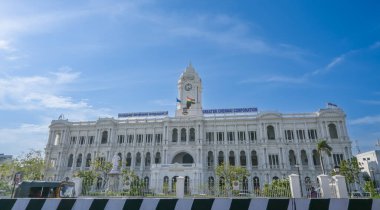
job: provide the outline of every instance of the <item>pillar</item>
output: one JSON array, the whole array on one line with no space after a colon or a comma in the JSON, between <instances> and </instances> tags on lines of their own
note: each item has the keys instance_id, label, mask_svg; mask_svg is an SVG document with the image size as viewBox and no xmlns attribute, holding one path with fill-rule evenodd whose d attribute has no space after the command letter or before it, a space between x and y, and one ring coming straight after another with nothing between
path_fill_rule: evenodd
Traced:
<instances>
[{"instance_id":1,"label":"pillar","mask_svg":"<svg viewBox=\"0 0 380 210\"><path fill-rule=\"evenodd\" d=\"M321 197L324 198L331 198L331 192L329 184L329 176L327 175L322 175L324 174L317 176L319 180L321 192Z\"/></svg>"},{"instance_id":2,"label":"pillar","mask_svg":"<svg viewBox=\"0 0 380 210\"><path fill-rule=\"evenodd\" d=\"M333 178L335 181L335 186L336 190L337 198L348 198L348 194L346 184L345 177L340 175L335 175L337 176L333 176Z\"/></svg>"},{"instance_id":3,"label":"pillar","mask_svg":"<svg viewBox=\"0 0 380 210\"><path fill-rule=\"evenodd\" d=\"M184 180L185 178L181 176L179 176L178 178L177 176L176 189L176 197L179 198L184 198Z\"/></svg>"},{"instance_id":4,"label":"pillar","mask_svg":"<svg viewBox=\"0 0 380 210\"><path fill-rule=\"evenodd\" d=\"M299 178L300 179L299 175L295 174L290 174L292 175L289 175L290 188L292 196L292 198L300 198L302 197L301 190L300 182Z\"/></svg>"}]
</instances>

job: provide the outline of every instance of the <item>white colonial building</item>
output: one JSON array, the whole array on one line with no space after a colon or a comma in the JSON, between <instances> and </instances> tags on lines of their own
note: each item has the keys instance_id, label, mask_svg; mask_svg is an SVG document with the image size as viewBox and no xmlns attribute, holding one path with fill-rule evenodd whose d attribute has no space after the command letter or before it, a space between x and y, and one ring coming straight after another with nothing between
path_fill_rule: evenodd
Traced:
<instances>
[{"instance_id":1,"label":"white colonial building","mask_svg":"<svg viewBox=\"0 0 380 210\"><path fill-rule=\"evenodd\" d=\"M178 79L178 105L174 117L168 116L168 112L134 113L127 113L119 114L118 118L101 118L95 121L81 122L73 122L62 118L52 121L46 151L46 160L49 164L46 170L46 178L60 181L66 177L72 177L75 171L89 169L91 160L98 158L110 162L116 154L121 158L121 167L133 170L149 184L149 188L157 192L161 192L165 182L170 187L177 176L185 176L187 190L191 189L195 194L199 186L212 185L220 181L215 174L215 169L218 164L240 165L247 168L251 175L242 181L242 186L250 190L259 188L277 178L284 178L293 173L298 173L298 168L303 179L315 179L321 172L319 157L316 148L318 139L325 139L333 149L331 158L326 156L324 160L327 170L330 170L342 160L352 158L351 145L346 126L345 113L333 104L316 112L287 114L275 112L263 112L253 108L204 110L202 106L202 80L190 64Z\"/></svg>"}]
</instances>

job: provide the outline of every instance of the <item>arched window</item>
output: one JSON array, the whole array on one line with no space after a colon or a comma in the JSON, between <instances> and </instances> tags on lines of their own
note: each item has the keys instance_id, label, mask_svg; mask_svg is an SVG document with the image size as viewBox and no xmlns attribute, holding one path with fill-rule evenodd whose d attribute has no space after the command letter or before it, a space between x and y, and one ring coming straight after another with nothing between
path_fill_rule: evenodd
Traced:
<instances>
[{"instance_id":1,"label":"arched window","mask_svg":"<svg viewBox=\"0 0 380 210\"><path fill-rule=\"evenodd\" d=\"M254 178L253 176L253 187L255 191L258 190L260 190L260 184L259 177L255 176Z\"/></svg>"},{"instance_id":2,"label":"arched window","mask_svg":"<svg viewBox=\"0 0 380 210\"><path fill-rule=\"evenodd\" d=\"M130 167L132 162L132 159L130 151L128 154L127 152L126 160L126 164L125 162L126 167Z\"/></svg>"},{"instance_id":3,"label":"arched window","mask_svg":"<svg viewBox=\"0 0 380 210\"><path fill-rule=\"evenodd\" d=\"M195 129L194 128L190 128L190 132L189 141L195 141Z\"/></svg>"},{"instance_id":4,"label":"arched window","mask_svg":"<svg viewBox=\"0 0 380 210\"><path fill-rule=\"evenodd\" d=\"M267 136L269 140L275 140L275 131L273 126L272 125L268 125L270 126L267 126Z\"/></svg>"},{"instance_id":5,"label":"arched window","mask_svg":"<svg viewBox=\"0 0 380 210\"><path fill-rule=\"evenodd\" d=\"M230 151L229 154L229 165L234 166L235 166L235 156L233 151Z\"/></svg>"},{"instance_id":6,"label":"arched window","mask_svg":"<svg viewBox=\"0 0 380 210\"><path fill-rule=\"evenodd\" d=\"M144 186L145 190L148 190L149 188L149 178L147 175L144 179Z\"/></svg>"},{"instance_id":7,"label":"arched window","mask_svg":"<svg viewBox=\"0 0 380 210\"><path fill-rule=\"evenodd\" d=\"M302 165L307 166L308 164L308 160L307 155L305 150L301 150L301 157Z\"/></svg>"},{"instance_id":8,"label":"arched window","mask_svg":"<svg viewBox=\"0 0 380 210\"><path fill-rule=\"evenodd\" d=\"M317 150L313 150L313 162L314 166L320 166L320 158L319 154Z\"/></svg>"},{"instance_id":9,"label":"arched window","mask_svg":"<svg viewBox=\"0 0 380 210\"><path fill-rule=\"evenodd\" d=\"M246 176L244 176L242 182L242 188L243 192L248 193L248 180Z\"/></svg>"},{"instance_id":10,"label":"arched window","mask_svg":"<svg viewBox=\"0 0 380 210\"><path fill-rule=\"evenodd\" d=\"M251 163L253 167L257 167L258 165L258 158L257 153L254 149L251 153Z\"/></svg>"},{"instance_id":11,"label":"arched window","mask_svg":"<svg viewBox=\"0 0 380 210\"><path fill-rule=\"evenodd\" d=\"M181 142L185 142L186 140L186 130L187 129L183 128L181 130Z\"/></svg>"},{"instance_id":12,"label":"arched window","mask_svg":"<svg viewBox=\"0 0 380 210\"><path fill-rule=\"evenodd\" d=\"M175 127L172 131L172 142L177 142L178 140L178 131Z\"/></svg>"},{"instance_id":13,"label":"arched window","mask_svg":"<svg viewBox=\"0 0 380 210\"><path fill-rule=\"evenodd\" d=\"M122 163L122 154L120 153L118 153L119 158L118 167L119 168L121 168L122 165L121 161Z\"/></svg>"},{"instance_id":14,"label":"arched window","mask_svg":"<svg viewBox=\"0 0 380 210\"><path fill-rule=\"evenodd\" d=\"M337 128L336 130L336 125L332 123L331 122L328 126L329 130L330 138L335 139L339 138L338 137Z\"/></svg>"},{"instance_id":15,"label":"arched window","mask_svg":"<svg viewBox=\"0 0 380 210\"><path fill-rule=\"evenodd\" d=\"M170 191L175 192L176 192L176 187L177 177L179 176L175 176L173 177L172 178L172 190Z\"/></svg>"},{"instance_id":16,"label":"arched window","mask_svg":"<svg viewBox=\"0 0 380 210\"><path fill-rule=\"evenodd\" d=\"M221 150L218 155L218 165L222 165L224 162L224 154Z\"/></svg>"},{"instance_id":17,"label":"arched window","mask_svg":"<svg viewBox=\"0 0 380 210\"><path fill-rule=\"evenodd\" d=\"M165 176L163 180L163 193L167 194L169 190L169 177L167 176Z\"/></svg>"},{"instance_id":18,"label":"arched window","mask_svg":"<svg viewBox=\"0 0 380 210\"><path fill-rule=\"evenodd\" d=\"M61 133L57 133L55 134L54 145L58 145L60 142L61 137Z\"/></svg>"},{"instance_id":19,"label":"arched window","mask_svg":"<svg viewBox=\"0 0 380 210\"><path fill-rule=\"evenodd\" d=\"M209 194L211 194L212 195L214 191L214 186L215 184L214 177L210 176L208 179L208 186Z\"/></svg>"},{"instance_id":20,"label":"arched window","mask_svg":"<svg viewBox=\"0 0 380 210\"><path fill-rule=\"evenodd\" d=\"M101 144L106 144L108 139L108 131L103 131L102 133Z\"/></svg>"},{"instance_id":21,"label":"arched window","mask_svg":"<svg viewBox=\"0 0 380 210\"><path fill-rule=\"evenodd\" d=\"M296 158L295 154L293 150L289 150L289 162L291 166L295 166L296 164Z\"/></svg>"},{"instance_id":22,"label":"arched window","mask_svg":"<svg viewBox=\"0 0 380 210\"><path fill-rule=\"evenodd\" d=\"M160 152L157 152L155 156L155 164L161 164L161 157Z\"/></svg>"},{"instance_id":23,"label":"arched window","mask_svg":"<svg viewBox=\"0 0 380 210\"><path fill-rule=\"evenodd\" d=\"M91 163L91 155L92 154L88 153L86 159L86 163L85 167L90 167Z\"/></svg>"},{"instance_id":24,"label":"arched window","mask_svg":"<svg viewBox=\"0 0 380 210\"><path fill-rule=\"evenodd\" d=\"M242 166L246 166L246 158L245 151L241 151L240 154L240 165Z\"/></svg>"},{"instance_id":25,"label":"arched window","mask_svg":"<svg viewBox=\"0 0 380 210\"><path fill-rule=\"evenodd\" d=\"M222 175L219 179L219 192L223 195L225 191L225 179Z\"/></svg>"},{"instance_id":26,"label":"arched window","mask_svg":"<svg viewBox=\"0 0 380 210\"><path fill-rule=\"evenodd\" d=\"M214 156L212 151L210 151L208 152L207 161L207 165L209 168L213 167L214 163Z\"/></svg>"},{"instance_id":27,"label":"arched window","mask_svg":"<svg viewBox=\"0 0 380 210\"><path fill-rule=\"evenodd\" d=\"M140 166L141 164L141 155L139 151L136 155L136 161L135 166Z\"/></svg>"},{"instance_id":28,"label":"arched window","mask_svg":"<svg viewBox=\"0 0 380 210\"><path fill-rule=\"evenodd\" d=\"M190 193L190 177L189 176L185 176L184 185L184 193L187 195L191 194Z\"/></svg>"},{"instance_id":29,"label":"arched window","mask_svg":"<svg viewBox=\"0 0 380 210\"><path fill-rule=\"evenodd\" d=\"M73 154L70 154L69 156L68 163L68 167L72 167L73 163Z\"/></svg>"},{"instance_id":30,"label":"arched window","mask_svg":"<svg viewBox=\"0 0 380 210\"><path fill-rule=\"evenodd\" d=\"M77 158L76 165L76 167L81 167L82 161L82 154L79 154Z\"/></svg>"},{"instance_id":31,"label":"arched window","mask_svg":"<svg viewBox=\"0 0 380 210\"><path fill-rule=\"evenodd\" d=\"M150 166L151 162L151 156L149 151L147 154L146 152L145 165L146 166Z\"/></svg>"},{"instance_id":32,"label":"arched window","mask_svg":"<svg viewBox=\"0 0 380 210\"><path fill-rule=\"evenodd\" d=\"M272 179L273 181L278 180L279 180L279 177L276 176L272 177Z\"/></svg>"},{"instance_id":33,"label":"arched window","mask_svg":"<svg viewBox=\"0 0 380 210\"><path fill-rule=\"evenodd\" d=\"M98 189L98 190L102 188L103 183L103 179L100 177L98 177L97 180L96 185L96 189Z\"/></svg>"}]
</instances>

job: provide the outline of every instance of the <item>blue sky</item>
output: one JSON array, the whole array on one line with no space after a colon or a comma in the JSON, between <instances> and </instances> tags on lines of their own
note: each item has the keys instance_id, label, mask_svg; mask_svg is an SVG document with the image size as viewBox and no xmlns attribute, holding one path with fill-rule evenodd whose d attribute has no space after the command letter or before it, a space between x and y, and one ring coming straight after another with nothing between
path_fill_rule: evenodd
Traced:
<instances>
[{"instance_id":1,"label":"blue sky","mask_svg":"<svg viewBox=\"0 0 380 210\"><path fill-rule=\"evenodd\" d=\"M164 110L174 114L177 91L176 82L190 60L203 80L203 108L257 107L262 111L277 111L285 113L304 112L313 112L325 107L327 102L335 103L345 111L351 140L358 141L361 151L372 150L380 134L380 1L374 1L275 1L177 1L173 0L153 1L3 1L0 6L0 153L18 155L31 149L43 149L48 139L48 125L62 113L70 120L93 120L106 116L116 117L119 112L156 111Z\"/></svg>"}]
</instances>

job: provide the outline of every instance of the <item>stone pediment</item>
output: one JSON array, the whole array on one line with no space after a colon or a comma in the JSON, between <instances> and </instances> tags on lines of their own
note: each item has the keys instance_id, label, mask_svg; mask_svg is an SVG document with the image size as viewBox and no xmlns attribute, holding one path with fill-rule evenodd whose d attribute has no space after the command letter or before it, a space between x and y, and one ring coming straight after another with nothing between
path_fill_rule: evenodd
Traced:
<instances>
[{"instance_id":1,"label":"stone pediment","mask_svg":"<svg viewBox=\"0 0 380 210\"><path fill-rule=\"evenodd\" d=\"M345 114L341 109L337 108L333 108L335 109L323 109L319 110L318 115L321 117L345 117Z\"/></svg>"},{"instance_id":2,"label":"stone pediment","mask_svg":"<svg viewBox=\"0 0 380 210\"><path fill-rule=\"evenodd\" d=\"M278 118L282 118L282 114L277 112L266 112L262 113L258 113L260 114L256 117L263 119L271 119Z\"/></svg>"}]
</instances>

